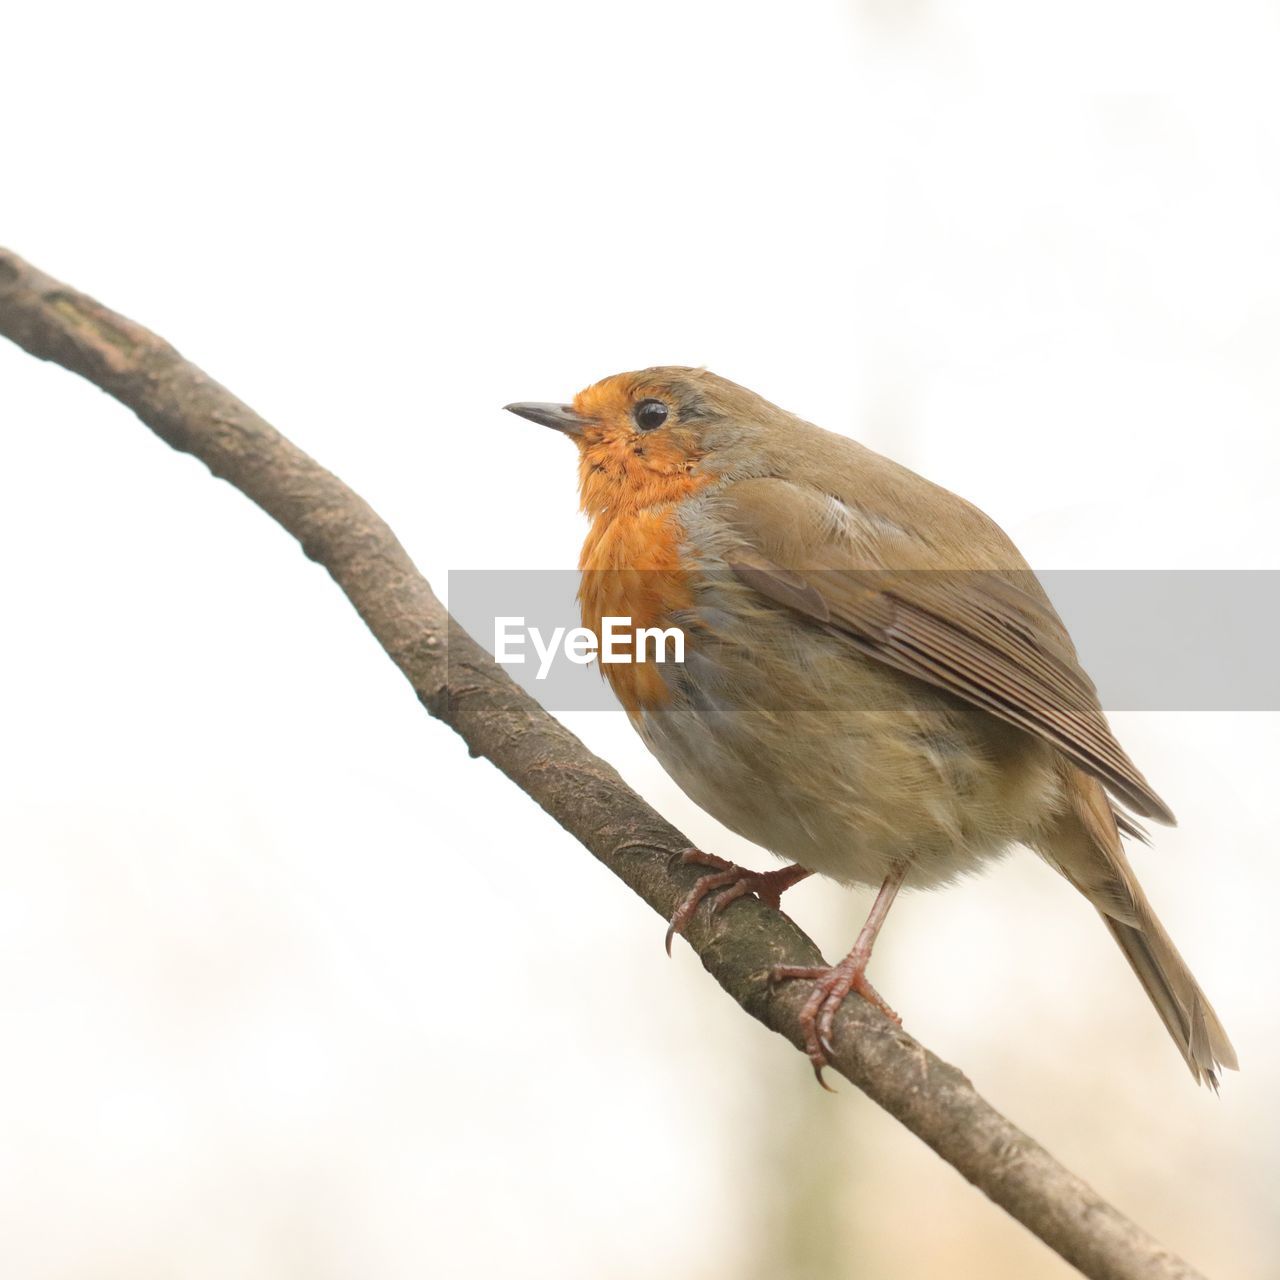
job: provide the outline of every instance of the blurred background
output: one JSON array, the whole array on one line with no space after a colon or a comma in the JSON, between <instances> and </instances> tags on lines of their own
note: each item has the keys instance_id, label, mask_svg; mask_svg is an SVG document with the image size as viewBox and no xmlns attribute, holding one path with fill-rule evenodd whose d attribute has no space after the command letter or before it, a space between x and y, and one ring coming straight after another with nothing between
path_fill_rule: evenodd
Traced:
<instances>
[{"instance_id":1,"label":"blurred background","mask_svg":"<svg viewBox=\"0 0 1280 1280\"><path fill-rule=\"evenodd\" d=\"M164 335L370 499L439 588L450 569L571 567L582 535L570 446L499 410L511 399L562 399L606 373L658 363L702 364L906 463L985 507L1039 568L1280 568L1274 513L1280 403L1280 12L1260 0L1201 7L1115 1L1058 8L994 1L544 3L26 6L5 16L0 242ZM262 515L85 383L0 345L0 523L5 581L0 750L0 1266L27 1279L482 1277L1063 1278L1070 1270L846 1084L825 1096L802 1058L731 1005L684 946L664 958L661 923L517 790L430 720L324 573ZM1210 1275L1254 1280L1280 1271L1280 1040L1276 1026L1276 714L1116 714L1116 732L1182 820L1133 856L1143 882L1233 1035L1244 1069L1216 1097L1195 1087L1122 959L1085 902L1026 853L950 891L901 900L877 949L873 979L918 1036L1099 1191ZM705 849L768 866L679 795L616 712L571 724ZM870 897L807 883L787 908L835 956L847 948Z\"/></svg>"}]
</instances>

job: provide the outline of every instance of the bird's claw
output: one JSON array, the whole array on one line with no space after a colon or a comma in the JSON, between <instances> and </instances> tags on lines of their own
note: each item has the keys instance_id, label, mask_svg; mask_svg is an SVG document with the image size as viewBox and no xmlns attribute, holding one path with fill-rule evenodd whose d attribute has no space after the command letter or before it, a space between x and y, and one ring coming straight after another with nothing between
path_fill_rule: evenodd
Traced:
<instances>
[{"instance_id":1,"label":"bird's claw","mask_svg":"<svg viewBox=\"0 0 1280 1280\"><path fill-rule=\"evenodd\" d=\"M901 1026L901 1018L884 1000L866 978L865 968L868 957L853 953L838 965L817 967L775 966L769 973L769 985L790 980L807 980L815 984L799 1016L805 1039L805 1050L820 1085L829 1092L834 1092L824 1079L823 1072L835 1055L833 1039L835 1018L850 992L858 994L896 1024Z\"/></svg>"},{"instance_id":2,"label":"bird's claw","mask_svg":"<svg viewBox=\"0 0 1280 1280\"><path fill-rule=\"evenodd\" d=\"M688 849L677 858L681 866L703 866L710 872L698 880L678 906L669 923L665 939L666 954L671 954L674 937L683 932L701 904L711 894L719 894L712 906L712 914L718 914L740 898L753 894L765 905L778 909L783 891L810 874L806 869L793 866L766 873L754 872L711 854L695 849Z\"/></svg>"}]
</instances>

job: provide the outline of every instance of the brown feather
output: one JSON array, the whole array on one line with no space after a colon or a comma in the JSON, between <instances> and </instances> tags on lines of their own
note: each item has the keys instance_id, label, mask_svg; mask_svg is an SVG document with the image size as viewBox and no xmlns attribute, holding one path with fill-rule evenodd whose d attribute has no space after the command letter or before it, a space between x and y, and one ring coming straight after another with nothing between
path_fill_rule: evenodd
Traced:
<instances>
[{"instance_id":1,"label":"brown feather","mask_svg":"<svg viewBox=\"0 0 1280 1280\"><path fill-rule=\"evenodd\" d=\"M1238 1069L1238 1057L1215 1011L1157 917L1124 854L1114 816L1099 783L1064 762L1063 773L1070 805L1035 845L1042 855L1093 903L1143 987L1196 1080L1217 1089L1219 1068Z\"/></svg>"},{"instance_id":2,"label":"brown feather","mask_svg":"<svg viewBox=\"0 0 1280 1280\"><path fill-rule=\"evenodd\" d=\"M1047 741L1105 784L1120 802L1145 817L1171 824L1174 817L1112 735L1092 684L1078 662L1064 628L1029 569L976 564L971 567L944 564L920 541L874 527L862 538L845 536L821 515L830 497L787 481L771 478L747 480L729 487L723 497L743 544L725 553L729 567L758 592L843 634L857 650L948 692ZM1021 559L1010 545L1007 560Z\"/></svg>"}]
</instances>

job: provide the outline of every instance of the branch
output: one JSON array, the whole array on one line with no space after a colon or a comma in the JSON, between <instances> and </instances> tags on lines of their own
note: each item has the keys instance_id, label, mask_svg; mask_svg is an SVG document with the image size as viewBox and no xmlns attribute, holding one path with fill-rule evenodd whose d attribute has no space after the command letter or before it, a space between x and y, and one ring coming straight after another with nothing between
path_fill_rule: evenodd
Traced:
<instances>
[{"instance_id":1,"label":"branch","mask_svg":"<svg viewBox=\"0 0 1280 1280\"><path fill-rule=\"evenodd\" d=\"M524 693L449 616L392 532L367 503L157 336L0 249L0 332L33 355L79 374L124 404L171 447L192 454L260 506L330 573L429 712L458 731L474 755L487 757L664 918L669 918L699 874L675 860L691 843L633 792L616 772ZM981 1098L961 1071L942 1061L863 1001L850 1000L837 1017L832 1065L1045 1243L1092 1280L1197 1280L1198 1273L1131 1222ZM822 962L816 946L784 914L744 898L721 916L699 911L685 934L709 972L748 1013L801 1048L800 1011L809 989L802 981L771 988L766 976L774 965L811 966Z\"/></svg>"}]
</instances>

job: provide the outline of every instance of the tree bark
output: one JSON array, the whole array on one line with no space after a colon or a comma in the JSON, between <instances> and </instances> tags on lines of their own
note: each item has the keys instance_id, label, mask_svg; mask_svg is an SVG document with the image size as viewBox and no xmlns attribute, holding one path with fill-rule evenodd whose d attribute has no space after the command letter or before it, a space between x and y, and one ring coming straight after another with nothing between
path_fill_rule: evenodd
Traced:
<instances>
[{"instance_id":1,"label":"tree bark","mask_svg":"<svg viewBox=\"0 0 1280 1280\"><path fill-rule=\"evenodd\" d=\"M390 529L361 498L160 338L0 248L0 332L31 354L79 374L124 404L171 447L192 454L250 498L298 540L307 556L325 566L429 712L461 734L472 754L492 761L662 917L668 919L699 874L676 860L691 843L632 791L619 775L515 685L476 642L453 622ZM1199 1274L1130 1221L981 1098L967 1078L861 1000L850 999L837 1018L831 1066L899 1120L984 1193L1091 1280L1196 1280ZM774 965L811 966L822 962L815 944L782 913L745 898L721 916L700 909L685 934L713 978L752 1016L803 1049L799 1014L810 988L804 981L771 986L766 977Z\"/></svg>"}]
</instances>

